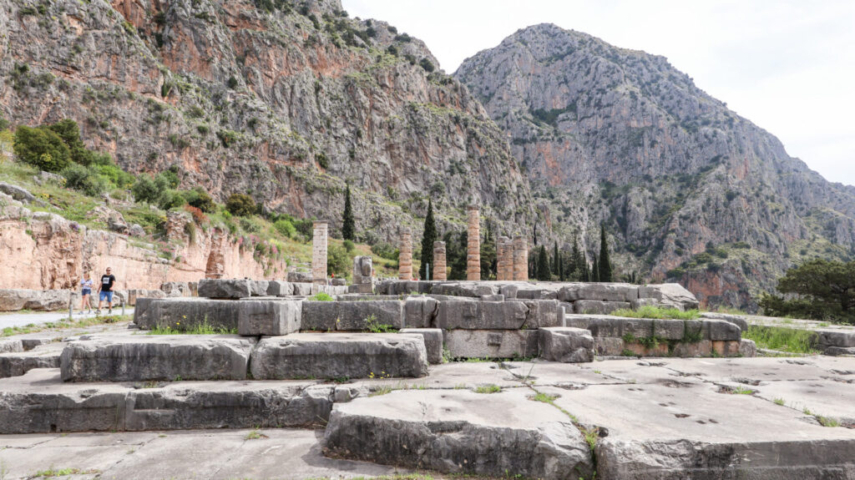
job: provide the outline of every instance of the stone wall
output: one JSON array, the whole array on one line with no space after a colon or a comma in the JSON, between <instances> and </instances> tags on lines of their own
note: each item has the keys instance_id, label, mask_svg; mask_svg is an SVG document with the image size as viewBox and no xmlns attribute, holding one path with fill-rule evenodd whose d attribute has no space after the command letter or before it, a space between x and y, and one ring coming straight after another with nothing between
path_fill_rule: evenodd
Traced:
<instances>
[{"instance_id":1,"label":"stone wall","mask_svg":"<svg viewBox=\"0 0 855 480\"><path fill-rule=\"evenodd\" d=\"M252 246L242 245L240 240L219 229L209 228L207 232L197 227L195 242L191 243L188 234L172 245L171 259L166 259L156 245L115 233L89 229L54 214L37 212L15 205L8 205L0 209L0 288L44 290L72 288L76 289L84 271L89 270L96 280L109 265L117 279L116 290L137 289L159 289L162 283L171 281L194 282L202 278L282 278L286 271L286 262L265 257L256 257Z\"/></svg>"}]
</instances>

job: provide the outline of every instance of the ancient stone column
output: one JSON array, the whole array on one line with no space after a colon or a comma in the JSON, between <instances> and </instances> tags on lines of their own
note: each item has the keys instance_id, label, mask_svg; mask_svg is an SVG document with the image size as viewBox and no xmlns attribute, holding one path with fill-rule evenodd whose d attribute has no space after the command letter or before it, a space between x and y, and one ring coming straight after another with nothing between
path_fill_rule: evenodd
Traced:
<instances>
[{"instance_id":1,"label":"ancient stone column","mask_svg":"<svg viewBox=\"0 0 855 480\"><path fill-rule=\"evenodd\" d=\"M522 236L516 236L513 241L513 281L528 281L528 251L526 238Z\"/></svg>"},{"instance_id":2,"label":"ancient stone column","mask_svg":"<svg viewBox=\"0 0 855 480\"><path fill-rule=\"evenodd\" d=\"M502 236L498 239L497 251L497 281L513 281L513 244L509 238Z\"/></svg>"},{"instance_id":3,"label":"ancient stone column","mask_svg":"<svg viewBox=\"0 0 855 480\"><path fill-rule=\"evenodd\" d=\"M432 270L432 280L441 281L447 280L446 253L446 244L442 241L435 241L433 248L433 257L434 265L431 266Z\"/></svg>"},{"instance_id":4,"label":"ancient stone column","mask_svg":"<svg viewBox=\"0 0 855 480\"><path fill-rule=\"evenodd\" d=\"M467 258L467 280L472 281L480 281L481 278L480 273L481 268L480 261L480 214L477 206L469 206L467 210L468 216L468 235Z\"/></svg>"},{"instance_id":5,"label":"ancient stone column","mask_svg":"<svg viewBox=\"0 0 855 480\"><path fill-rule=\"evenodd\" d=\"M313 223L313 246L312 265L313 283L318 284L325 285L327 281L327 263L328 241L328 223L325 221L317 221Z\"/></svg>"},{"instance_id":6,"label":"ancient stone column","mask_svg":"<svg viewBox=\"0 0 855 480\"><path fill-rule=\"evenodd\" d=\"M406 281L410 281L413 279L412 272L412 235L409 228L403 228L400 235L399 256L399 280Z\"/></svg>"}]
</instances>

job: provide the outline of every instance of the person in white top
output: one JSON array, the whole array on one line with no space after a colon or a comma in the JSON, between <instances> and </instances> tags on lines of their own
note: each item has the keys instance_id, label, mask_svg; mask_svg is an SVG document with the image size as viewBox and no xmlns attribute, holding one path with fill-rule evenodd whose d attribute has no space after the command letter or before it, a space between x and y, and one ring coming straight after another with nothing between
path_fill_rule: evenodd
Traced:
<instances>
[{"instance_id":1,"label":"person in white top","mask_svg":"<svg viewBox=\"0 0 855 480\"><path fill-rule=\"evenodd\" d=\"M86 272L83 278L80 283L82 289L81 293L82 295L80 312L83 313L83 309L86 308L88 309L87 313L91 313L92 309L91 302L91 296L93 284L93 281L89 272Z\"/></svg>"}]
</instances>

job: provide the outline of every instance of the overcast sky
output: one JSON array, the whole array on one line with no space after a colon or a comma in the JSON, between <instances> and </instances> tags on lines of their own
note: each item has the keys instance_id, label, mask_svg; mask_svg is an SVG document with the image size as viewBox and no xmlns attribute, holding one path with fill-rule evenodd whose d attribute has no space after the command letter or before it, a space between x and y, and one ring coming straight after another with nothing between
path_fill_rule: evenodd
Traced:
<instances>
[{"instance_id":1,"label":"overcast sky","mask_svg":"<svg viewBox=\"0 0 855 480\"><path fill-rule=\"evenodd\" d=\"M673 66L693 77L697 85L737 112L778 137L792 156L799 157L829 180L855 185L855 0L725 0L719 1L621 0L341 0L351 16L381 19L426 42L447 72L452 74L464 59L496 45L519 28L549 22L568 29L589 33L617 46L666 56Z\"/></svg>"}]
</instances>

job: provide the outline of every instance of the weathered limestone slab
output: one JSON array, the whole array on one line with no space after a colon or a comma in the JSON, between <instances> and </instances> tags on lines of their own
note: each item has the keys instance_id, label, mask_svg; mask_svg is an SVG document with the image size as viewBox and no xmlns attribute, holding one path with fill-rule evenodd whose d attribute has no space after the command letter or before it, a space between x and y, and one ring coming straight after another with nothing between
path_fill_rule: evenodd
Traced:
<instances>
[{"instance_id":1,"label":"weathered limestone slab","mask_svg":"<svg viewBox=\"0 0 855 480\"><path fill-rule=\"evenodd\" d=\"M241 300L214 300L205 298L181 297L169 299L139 299L134 312L134 321L141 329L148 330L158 327L167 327L180 330L189 330L196 326L207 324L216 329L224 329L230 331L237 329L240 310Z\"/></svg>"},{"instance_id":2,"label":"weathered limestone slab","mask_svg":"<svg viewBox=\"0 0 855 480\"><path fill-rule=\"evenodd\" d=\"M539 333L539 343L540 357L546 360L565 363L579 363L594 362L594 340L589 330L565 327L553 327L551 328L540 328Z\"/></svg>"},{"instance_id":3,"label":"weathered limestone slab","mask_svg":"<svg viewBox=\"0 0 855 480\"><path fill-rule=\"evenodd\" d=\"M736 325L740 327L741 331L746 332L749 326L746 318L742 316L729 314L725 314L713 312L702 312L700 315L701 318L715 320L723 320Z\"/></svg>"},{"instance_id":4,"label":"weathered limestone slab","mask_svg":"<svg viewBox=\"0 0 855 480\"><path fill-rule=\"evenodd\" d=\"M741 330L738 325L722 320L703 320L703 338L715 341L739 341L741 338Z\"/></svg>"},{"instance_id":5,"label":"weathered limestone slab","mask_svg":"<svg viewBox=\"0 0 855 480\"><path fill-rule=\"evenodd\" d=\"M845 330L818 329L818 344L820 348L837 347L846 348L855 347L855 331Z\"/></svg>"},{"instance_id":6,"label":"weathered limestone slab","mask_svg":"<svg viewBox=\"0 0 855 480\"><path fill-rule=\"evenodd\" d=\"M582 435L564 414L549 405L529 400L530 391L526 389L513 389L489 395L463 390L439 391L396 391L388 394L335 405L325 432L323 445L325 455L403 467L493 477L541 478L546 480L561 479L591 478L593 467L589 448Z\"/></svg>"},{"instance_id":7,"label":"weathered limestone slab","mask_svg":"<svg viewBox=\"0 0 855 480\"><path fill-rule=\"evenodd\" d=\"M574 308L574 312L578 314L593 314L606 315L618 310L632 308L629 302L610 301L588 300L578 300L573 304Z\"/></svg>"},{"instance_id":8,"label":"weathered limestone slab","mask_svg":"<svg viewBox=\"0 0 855 480\"><path fill-rule=\"evenodd\" d=\"M198 292L199 297L218 299L237 299L250 297L253 293L253 287L249 280L229 279L203 279L199 281Z\"/></svg>"},{"instance_id":9,"label":"weathered limestone slab","mask_svg":"<svg viewBox=\"0 0 855 480\"><path fill-rule=\"evenodd\" d=\"M756 344L753 340L741 339L739 349L739 354L743 357L751 358L752 357L756 357L757 352L757 348Z\"/></svg>"},{"instance_id":10,"label":"weathered limestone slab","mask_svg":"<svg viewBox=\"0 0 855 480\"><path fill-rule=\"evenodd\" d=\"M232 336L204 335L148 336L141 335L126 337L98 337L90 340L71 342L67 344L61 355L61 369L63 381L74 382L121 381L185 380L241 380L246 378L250 353L255 343L255 339Z\"/></svg>"},{"instance_id":11,"label":"weathered limestone slab","mask_svg":"<svg viewBox=\"0 0 855 480\"><path fill-rule=\"evenodd\" d=\"M268 295L269 282L265 280L249 280L250 286L251 296L263 297Z\"/></svg>"},{"instance_id":12,"label":"weathered limestone slab","mask_svg":"<svg viewBox=\"0 0 855 480\"><path fill-rule=\"evenodd\" d=\"M0 354L7 353L23 352L24 350L23 344L21 340L17 338L6 338L4 339L0 338Z\"/></svg>"},{"instance_id":13,"label":"weathered limestone slab","mask_svg":"<svg viewBox=\"0 0 855 480\"><path fill-rule=\"evenodd\" d=\"M326 284L328 259L328 223L325 221L314 221L313 226L312 271L312 282L318 284Z\"/></svg>"},{"instance_id":14,"label":"weathered limestone slab","mask_svg":"<svg viewBox=\"0 0 855 480\"><path fill-rule=\"evenodd\" d=\"M556 300L525 300L521 302L529 309L526 315L525 328L534 328L555 327L563 325L564 317L560 310L559 302Z\"/></svg>"},{"instance_id":15,"label":"weathered limestone slab","mask_svg":"<svg viewBox=\"0 0 855 480\"><path fill-rule=\"evenodd\" d=\"M154 387L141 388L137 385L112 383L84 384L62 383L59 369L37 369L23 376L0 380L0 434L18 434L62 432L167 430L240 428L323 427L331 410L334 385L317 385L313 382L281 382L277 383L236 381L202 382L185 381L156 383Z\"/></svg>"},{"instance_id":16,"label":"weathered limestone slab","mask_svg":"<svg viewBox=\"0 0 855 480\"><path fill-rule=\"evenodd\" d=\"M261 335L278 336L298 332L301 328L302 309L301 300L293 300L289 301L242 301L239 307L238 334L244 336L257 336Z\"/></svg>"},{"instance_id":17,"label":"weathered limestone slab","mask_svg":"<svg viewBox=\"0 0 855 480\"><path fill-rule=\"evenodd\" d=\"M502 330L521 329L525 324L529 308L521 301L494 302L466 299L468 300L446 301L440 301L437 315L436 326L446 330L460 329L479 330L491 329Z\"/></svg>"},{"instance_id":18,"label":"weathered limestone slab","mask_svg":"<svg viewBox=\"0 0 855 480\"><path fill-rule=\"evenodd\" d=\"M335 301L331 302L309 301L302 302L302 329L309 331L364 331L373 326L385 325L396 329L404 328L404 300L379 300L377 301Z\"/></svg>"},{"instance_id":19,"label":"weathered limestone slab","mask_svg":"<svg viewBox=\"0 0 855 480\"><path fill-rule=\"evenodd\" d=\"M538 330L448 330L445 334L445 344L450 353L452 358L525 358L537 356L538 352Z\"/></svg>"},{"instance_id":20,"label":"weathered limestone slab","mask_svg":"<svg viewBox=\"0 0 855 480\"><path fill-rule=\"evenodd\" d=\"M292 271L287 273L287 283L312 283L312 276L311 272L296 271Z\"/></svg>"},{"instance_id":21,"label":"weathered limestone slab","mask_svg":"<svg viewBox=\"0 0 855 480\"><path fill-rule=\"evenodd\" d=\"M161 290L133 289L128 289L127 292L126 304L130 306L134 306L137 304L137 300L143 298L166 298L167 294Z\"/></svg>"},{"instance_id":22,"label":"weathered limestone slab","mask_svg":"<svg viewBox=\"0 0 855 480\"><path fill-rule=\"evenodd\" d=\"M430 364L443 364L443 333L441 329L427 328L404 328L398 333L405 334L412 334L421 335L424 339L425 348L427 353L427 359Z\"/></svg>"},{"instance_id":23,"label":"weathered limestone slab","mask_svg":"<svg viewBox=\"0 0 855 480\"><path fill-rule=\"evenodd\" d=\"M160 285L160 289L167 297L171 297L192 296L192 292L190 286L188 282L165 282Z\"/></svg>"},{"instance_id":24,"label":"weathered limestone slab","mask_svg":"<svg viewBox=\"0 0 855 480\"><path fill-rule=\"evenodd\" d=\"M67 309L69 305L70 298L70 294L69 290L43 290L9 289L0 289L0 311L18 311L22 310L53 311Z\"/></svg>"},{"instance_id":25,"label":"weathered limestone slab","mask_svg":"<svg viewBox=\"0 0 855 480\"><path fill-rule=\"evenodd\" d=\"M324 285L316 283L311 286L311 293L314 295L321 293L325 293L332 296L342 295L348 293L348 286Z\"/></svg>"},{"instance_id":26,"label":"weathered limestone slab","mask_svg":"<svg viewBox=\"0 0 855 480\"><path fill-rule=\"evenodd\" d=\"M411 296L406 298L404 309L404 320L403 324L408 328L430 328L434 326L434 321L437 314L439 303L436 299L424 296Z\"/></svg>"},{"instance_id":27,"label":"weathered limestone slab","mask_svg":"<svg viewBox=\"0 0 855 480\"><path fill-rule=\"evenodd\" d=\"M467 208L467 271L467 281L480 281L481 277L480 242L480 212L477 206L472 205Z\"/></svg>"},{"instance_id":28,"label":"weathered limestone slab","mask_svg":"<svg viewBox=\"0 0 855 480\"><path fill-rule=\"evenodd\" d=\"M433 254L434 266L432 270L432 280L437 281L444 281L447 279L446 246L445 242L441 241L435 241L433 247Z\"/></svg>"},{"instance_id":29,"label":"weathered limestone slab","mask_svg":"<svg viewBox=\"0 0 855 480\"><path fill-rule=\"evenodd\" d=\"M683 310L695 309L698 308L699 303L696 297L682 286L678 284L657 284L637 287L637 299L650 298L655 299L658 305L676 308Z\"/></svg>"},{"instance_id":30,"label":"weathered limestone slab","mask_svg":"<svg viewBox=\"0 0 855 480\"><path fill-rule=\"evenodd\" d=\"M260 341L252 355L251 370L254 379L296 379L315 378L326 379L349 378L422 377L428 374L428 363L424 340L421 335L385 334L320 334L302 333L283 337L264 338Z\"/></svg>"},{"instance_id":31,"label":"weathered limestone slab","mask_svg":"<svg viewBox=\"0 0 855 480\"><path fill-rule=\"evenodd\" d=\"M312 295L313 287L312 283L291 283L292 287L293 295L298 296L308 296Z\"/></svg>"},{"instance_id":32,"label":"weathered limestone slab","mask_svg":"<svg viewBox=\"0 0 855 480\"><path fill-rule=\"evenodd\" d=\"M399 253L399 280L404 281L411 281L413 278L412 255L412 235L409 228L404 227L401 232L400 236Z\"/></svg>"},{"instance_id":33,"label":"weathered limestone slab","mask_svg":"<svg viewBox=\"0 0 855 480\"><path fill-rule=\"evenodd\" d=\"M282 281L278 281L274 280L268 282L268 286L266 294L269 296L284 297L293 295L293 291L292 284Z\"/></svg>"},{"instance_id":34,"label":"weathered limestone slab","mask_svg":"<svg viewBox=\"0 0 855 480\"><path fill-rule=\"evenodd\" d=\"M32 369L43 368L58 368L60 364L60 356L63 346L57 343L49 343L37 347L28 351L21 350L8 352L0 354L0 378L20 376L25 374ZM20 339L17 344L21 344Z\"/></svg>"},{"instance_id":35,"label":"weathered limestone slab","mask_svg":"<svg viewBox=\"0 0 855 480\"><path fill-rule=\"evenodd\" d=\"M563 301L574 302L581 300L593 300L607 302L629 302L638 298L639 292L639 287L630 284L610 283L578 283L562 287L559 293L559 299Z\"/></svg>"}]
</instances>

